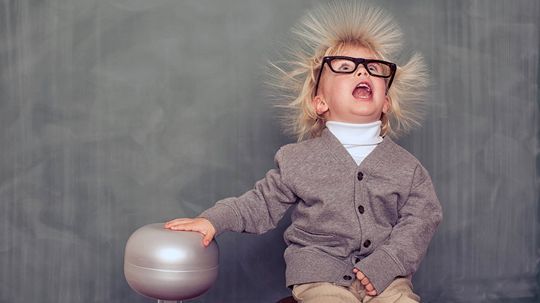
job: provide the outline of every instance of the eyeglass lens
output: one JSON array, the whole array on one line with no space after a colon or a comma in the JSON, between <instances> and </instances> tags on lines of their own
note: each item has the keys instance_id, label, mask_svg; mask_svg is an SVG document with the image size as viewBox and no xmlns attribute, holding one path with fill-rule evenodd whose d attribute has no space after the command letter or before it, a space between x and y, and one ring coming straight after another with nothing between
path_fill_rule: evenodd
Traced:
<instances>
[{"instance_id":1,"label":"eyeglass lens","mask_svg":"<svg viewBox=\"0 0 540 303\"><path fill-rule=\"evenodd\" d=\"M330 66L333 71L339 73L351 73L355 71L357 67L355 62L349 59L339 58L330 60ZM388 65L381 62L368 62L370 61L362 63L371 75L385 77L389 77L391 74L391 67Z\"/></svg>"}]
</instances>

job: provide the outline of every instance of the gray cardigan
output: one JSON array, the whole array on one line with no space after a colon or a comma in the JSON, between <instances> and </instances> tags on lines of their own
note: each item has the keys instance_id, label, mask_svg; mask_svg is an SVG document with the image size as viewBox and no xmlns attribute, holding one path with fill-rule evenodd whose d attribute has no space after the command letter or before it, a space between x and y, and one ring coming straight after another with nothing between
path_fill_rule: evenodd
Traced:
<instances>
[{"instance_id":1,"label":"gray cardigan","mask_svg":"<svg viewBox=\"0 0 540 303\"><path fill-rule=\"evenodd\" d=\"M397 276L408 276L415 272L442 217L442 210L428 173L415 157L387 137L358 165L332 133L326 128L320 137L284 146L276 153L275 160L277 168L269 171L264 178L256 183L254 188L239 197L223 199L200 215L213 223L218 234L224 231L263 233L275 227L290 206L294 206L292 213L292 224L285 230L284 237L287 246L285 253L287 286L322 281L348 286L354 281L353 267L359 268L370 280L380 294Z\"/></svg>"}]
</instances>

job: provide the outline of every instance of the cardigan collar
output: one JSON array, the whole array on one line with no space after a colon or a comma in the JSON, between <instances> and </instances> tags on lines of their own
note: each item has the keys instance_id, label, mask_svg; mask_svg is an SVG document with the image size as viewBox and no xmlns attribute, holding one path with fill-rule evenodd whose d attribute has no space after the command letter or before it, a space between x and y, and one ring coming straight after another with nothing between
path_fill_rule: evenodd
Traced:
<instances>
[{"instance_id":1,"label":"cardigan collar","mask_svg":"<svg viewBox=\"0 0 540 303\"><path fill-rule=\"evenodd\" d=\"M374 171L378 168L380 164L385 158L385 154L390 151L392 145L395 144L388 136L383 137L383 141L377 145L373 151L358 165L336 137L326 128L324 128L320 137L327 150L332 154L335 159L349 169L356 171Z\"/></svg>"}]
</instances>

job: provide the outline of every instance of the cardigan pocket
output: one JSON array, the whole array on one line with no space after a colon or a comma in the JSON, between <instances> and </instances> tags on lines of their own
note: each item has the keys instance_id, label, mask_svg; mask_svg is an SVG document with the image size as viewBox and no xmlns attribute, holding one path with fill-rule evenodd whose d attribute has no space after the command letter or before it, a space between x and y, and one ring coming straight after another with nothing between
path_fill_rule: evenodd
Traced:
<instances>
[{"instance_id":1,"label":"cardigan pocket","mask_svg":"<svg viewBox=\"0 0 540 303\"><path fill-rule=\"evenodd\" d=\"M330 234L324 234L322 233L309 231L305 229L294 224L291 224L290 228L285 232L285 236L289 242L298 244L302 246L320 246L333 247L340 246L341 242L339 238L334 235Z\"/></svg>"}]
</instances>

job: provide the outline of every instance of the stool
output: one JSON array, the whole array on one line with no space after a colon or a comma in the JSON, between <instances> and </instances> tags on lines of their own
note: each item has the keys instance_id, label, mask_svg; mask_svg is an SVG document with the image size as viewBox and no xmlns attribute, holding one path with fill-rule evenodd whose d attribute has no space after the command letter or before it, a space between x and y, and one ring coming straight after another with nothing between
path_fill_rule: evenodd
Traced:
<instances>
[{"instance_id":1,"label":"stool","mask_svg":"<svg viewBox=\"0 0 540 303\"><path fill-rule=\"evenodd\" d=\"M297 301L292 297L294 296L288 296L290 297L283 298L276 303L297 303Z\"/></svg>"}]
</instances>

